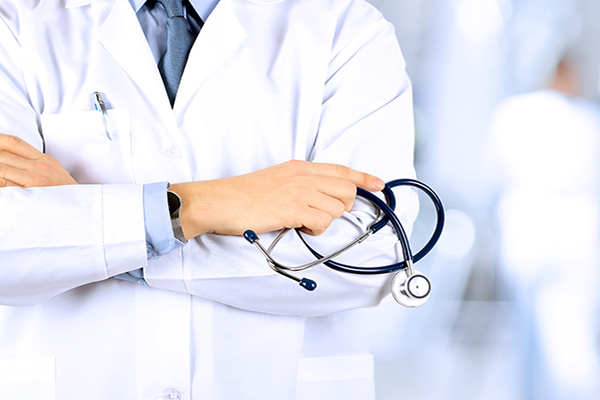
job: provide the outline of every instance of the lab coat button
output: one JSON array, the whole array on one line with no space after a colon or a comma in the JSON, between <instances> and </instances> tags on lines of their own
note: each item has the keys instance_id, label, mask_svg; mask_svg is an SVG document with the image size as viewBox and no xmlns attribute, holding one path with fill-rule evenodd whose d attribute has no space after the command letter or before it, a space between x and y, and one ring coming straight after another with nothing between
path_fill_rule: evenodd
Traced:
<instances>
[{"instance_id":1,"label":"lab coat button","mask_svg":"<svg viewBox=\"0 0 600 400\"><path fill-rule=\"evenodd\" d=\"M172 146L163 151L163 154L170 158L175 159L181 158L181 148L177 146Z\"/></svg>"},{"instance_id":2,"label":"lab coat button","mask_svg":"<svg viewBox=\"0 0 600 400\"><path fill-rule=\"evenodd\" d=\"M161 399L168 400L178 400L182 399L182 396L180 392L174 389L170 388L164 391L161 397Z\"/></svg>"}]
</instances>

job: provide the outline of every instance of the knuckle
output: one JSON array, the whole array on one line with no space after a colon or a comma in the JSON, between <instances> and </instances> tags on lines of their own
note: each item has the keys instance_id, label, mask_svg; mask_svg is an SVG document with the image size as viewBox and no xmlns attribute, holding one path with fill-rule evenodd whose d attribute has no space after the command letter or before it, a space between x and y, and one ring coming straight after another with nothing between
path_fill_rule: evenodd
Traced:
<instances>
[{"instance_id":1,"label":"knuckle","mask_svg":"<svg viewBox=\"0 0 600 400\"><path fill-rule=\"evenodd\" d=\"M298 227L304 227L310 231L314 235L319 235L323 233L330 225L333 220L333 216L323 212L318 214L314 214L309 218L300 223Z\"/></svg>"},{"instance_id":2,"label":"knuckle","mask_svg":"<svg viewBox=\"0 0 600 400\"><path fill-rule=\"evenodd\" d=\"M305 224L302 218L298 217L291 217L288 224L283 224L288 228L299 228L305 225Z\"/></svg>"},{"instance_id":3,"label":"knuckle","mask_svg":"<svg viewBox=\"0 0 600 400\"><path fill-rule=\"evenodd\" d=\"M348 212L352 210L354 206L355 197L353 197L346 202L345 203L345 211L349 211Z\"/></svg>"},{"instance_id":4,"label":"knuckle","mask_svg":"<svg viewBox=\"0 0 600 400\"><path fill-rule=\"evenodd\" d=\"M347 178L349 175L350 169L344 165L336 164L336 168L337 172L338 175L343 178Z\"/></svg>"},{"instance_id":5,"label":"knuckle","mask_svg":"<svg viewBox=\"0 0 600 400\"><path fill-rule=\"evenodd\" d=\"M340 201L342 201L346 209L351 208L354 202L356 195L356 185L355 185L350 182L348 182L348 183L343 189L340 193L339 197Z\"/></svg>"},{"instance_id":6,"label":"knuckle","mask_svg":"<svg viewBox=\"0 0 600 400\"><path fill-rule=\"evenodd\" d=\"M338 218L342 216L343 214L347 209L347 208L346 204L342 202L338 202L334 210L333 211L333 216L334 218Z\"/></svg>"},{"instance_id":7,"label":"knuckle","mask_svg":"<svg viewBox=\"0 0 600 400\"><path fill-rule=\"evenodd\" d=\"M4 164L0 164L0 179L5 180L5 179L9 173L9 168L8 166Z\"/></svg>"},{"instance_id":8,"label":"knuckle","mask_svg":"<svg viewBox=\"0 0 600 400\"><path fill-rule=\"evenodd\" d=\"M302 169L304 164L304 162L300 160L297 160L293 159L286 162L284 163L287 165L293 170L297 171Z\"/></svg>"},{"instance_id":9,"label":"knuckle","mask_svg":"<svg viewBox=\"0 0 600 400\"><path fill-rule=\"evenodd\" d=\"M52 180L48 177L44 175L39 174L33 177L33 182L28 186L37 186L41 187L48 186L52 186Z\"/></svg>"},{"instance_id":10,"label":"knuckle","mask_svg":"<svg viewBox=\"0 0 600 400\"><path fill-rule=\"evenodd\" d=\"M29 172L29 181L26 186L48 186L52 184L51 172L51 168L47 165L43 163L37 162L33 164L33 170Z\"/></svg>"},{"instance_id":11,"label":"knuckle","mask_svg":"<svg viewBox=\"0 0 600 400\"><path fill-rule=\"evenodd\" d=\"M357 194L357 186L353 184L350 184L347 189L347 197L348 199L353 201Z\"/></svg>"},{"instance_id":12,"label":"knuckle","mask_svg":"<svg viewBox=\"0 0 600 400\"><path fill-rule=\"evenodd\" d=\"M353 183L349 181L346 181L346 186L344 189L348 198L355 198L353 197L357 194L356 193L357 186Z\"/></svg>"},{"instance_id":13,"label":"knuckle","mask_svg":"<svg viewBox=\"0 0 600 400\"><path fill-rule=\"evenodd\" d=\"M317 222L315 228L320 231L324 232L331 224L333 220L332 216L326 213L323 213Z\"/></svg>"},{"instance_id":14,"label":"knuckle","mask_svg":"<svg viewBox=\"0 0 600 400\"><path fill-rule=\"evenodd\" d=\"M37 161L33 161L32 166L33 170L39 173L40 172L49 172L52 168L52 166L42 160L35 160Z\"/></svg>"},{"instance_id":15,"label":"knuckle","mask_svg":"<svg viewBox=\"0 0 600 400\"><path fill-rule=\"evenodd\" d=\"M45 160L45 163L52 166L58 167L62 167L61 163L56 159L52 157L45 154L42 154L43 158L41 159Z\"/></svg>"},{"instance_id":16,"label":"knuckle","mask_svg":"<svg viewBox=\"0 0 600 400\"><path fill-rule=\"evenodd\" d=\"M6 138L6 142L8 143L9 147L16 146L20 145L23 141L23 140L16 136L12 135L7 135Z\"/></svg>"}]
</instances>

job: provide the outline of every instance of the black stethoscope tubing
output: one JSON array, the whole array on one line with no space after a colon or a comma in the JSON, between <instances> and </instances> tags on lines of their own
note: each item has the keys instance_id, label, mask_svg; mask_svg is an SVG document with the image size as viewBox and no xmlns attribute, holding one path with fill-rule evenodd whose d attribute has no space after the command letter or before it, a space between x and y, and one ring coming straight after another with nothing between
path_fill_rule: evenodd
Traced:
<instances>
[{"instance_id":1,"label":"black stethoscope tubing","mask_svg":"<svg viewBox=\"0 0 600 400\"><path fill-rule=\"evenodd\" d=\"M412 179L397 179L387 183L382 191L387 201L385 202L370 192L357 187L357 195L366 199L374 204L384 214L381 219L373 224L369 229L375 233L390 222L401 245L404 260L390 265L371 267L361 267L348 265L332 260L322 263L332 269L342 272L368 275L389 273L402 269L419 261L431 251L441 236L445 221L445 214L442 202L438 195L428 186L422 182ZM407 235L399 219L394 212L396 200L391 188L399 186L411 186L417 188L426 193L434 205L436 213L436 226L430 238L420 251L413 256ZM299 229L295 230L304 244L316 258L322 259L323 255L319 253L306 242Z\"/></svg>"}]
</instances>

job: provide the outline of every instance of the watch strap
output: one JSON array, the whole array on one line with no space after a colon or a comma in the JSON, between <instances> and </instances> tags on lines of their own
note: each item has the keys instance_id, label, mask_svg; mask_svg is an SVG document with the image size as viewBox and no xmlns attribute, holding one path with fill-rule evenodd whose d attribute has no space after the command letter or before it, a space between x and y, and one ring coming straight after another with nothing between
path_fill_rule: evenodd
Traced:
<instances>
[{"instance_id":1,"label":"watch strap","mask_svg":"<svg viewBox=\"0 0 600 400\"><path fill-rule=\"evenodd\" d=\"M181 209L183 202L180 197L180 196L171 190L167 190L167 197L172 228L175 240L178 244L183 245L189 241L185 237L181 224L180 219L180 215Z\"/></svg>"}]
</instances>

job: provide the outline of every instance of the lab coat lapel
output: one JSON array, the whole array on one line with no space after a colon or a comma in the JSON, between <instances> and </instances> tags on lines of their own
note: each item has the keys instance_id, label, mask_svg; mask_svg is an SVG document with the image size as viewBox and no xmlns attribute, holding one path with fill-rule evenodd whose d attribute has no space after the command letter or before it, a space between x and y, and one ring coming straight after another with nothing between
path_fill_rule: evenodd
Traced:
<instances>
[{"instance_id":1,"label":"lab coat lapel","mask_svg":"<svg viewBox=\"0 0 600 400\"><path fill-rule=\"evenodd\" d=\"M230 0L221 0L205 23L190 52L178 91L174 106L176 112L183 109L206 79L226 61L228 60L247 36L246 32L235 14Z\"/></svg>"},{"instance_id":2,"label":"lab coat lapel","mask_svg":"<svg viewBox=\"0 0 600 400\"><path fill-rule=\"evenodd\" d=\"M98 29L98 36L103 46L111 56L145 94L165 121L175 125L175 120L165 88L154 58L134 12L127 0L116 0L111 10L107 9L110 5L105 2L99 2L92 5L98 18L106 15L105 20Z\"/></svg>"}]
</instances>

